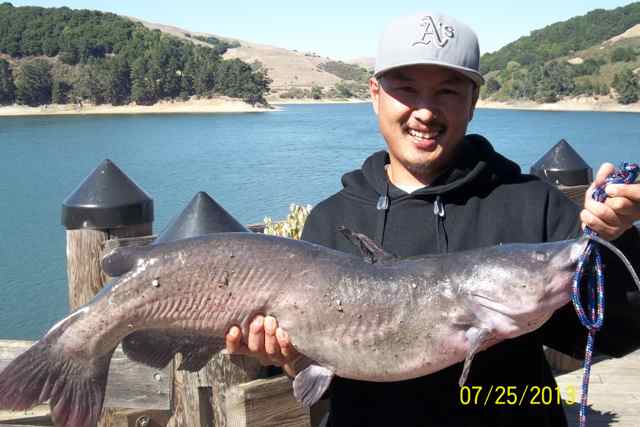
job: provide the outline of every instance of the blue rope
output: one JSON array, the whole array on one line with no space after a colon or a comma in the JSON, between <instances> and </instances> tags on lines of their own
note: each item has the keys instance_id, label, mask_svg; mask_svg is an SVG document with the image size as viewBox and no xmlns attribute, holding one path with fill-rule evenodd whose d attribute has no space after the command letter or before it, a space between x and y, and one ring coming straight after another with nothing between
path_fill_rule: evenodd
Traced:
<instances>
[{"instance_id":1,"label":"blue rope","mask_svg":"<svg viewBox=\"0 0 640 427\"><path fill-rule=\"evenodd\" d=\"M588 330L588 335L585 353L581 400L579 412L579 427L586 427L586 413L588 398L588 388L592 362L592 356L596 332L602 327L604 320L604 272L602 259L597 243L590 239L578 262L572 286L572 300L574 307L581 322ZM620 170L617 170L606 178L605 184L595 189L592 198L603 203L607 196L604 188L609 184L629 184L635 182L639 172L639 165L631 163L623 163ZM587 316L582 304L580 286L586 276L588 289L587 290L589 311ZM596 235L598 234L587 226L583 232L587 235Z\"/></svg>"}]
</instances>

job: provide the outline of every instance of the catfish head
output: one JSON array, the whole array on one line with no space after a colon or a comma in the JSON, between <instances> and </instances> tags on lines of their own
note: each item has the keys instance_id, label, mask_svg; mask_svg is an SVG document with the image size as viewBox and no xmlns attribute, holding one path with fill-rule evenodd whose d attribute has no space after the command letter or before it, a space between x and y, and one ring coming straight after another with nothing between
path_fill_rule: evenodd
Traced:
<instances>
[{"instance_id":1,"label":"catfish head","mask_svg":"<svg viewBox=\"0 0 640 427\"><path fill-rule=\"evenodd\" d=\"M555 311L570 301L572 285L577 263L589 240L584 237L579 239L538 244L512 244L496 246L475 253L473 262L464 277L460 278L461 293L483 329L489 331L493 338L500 340L515 337L532 331L543 325Z\"/></svg>"}]
</instances>

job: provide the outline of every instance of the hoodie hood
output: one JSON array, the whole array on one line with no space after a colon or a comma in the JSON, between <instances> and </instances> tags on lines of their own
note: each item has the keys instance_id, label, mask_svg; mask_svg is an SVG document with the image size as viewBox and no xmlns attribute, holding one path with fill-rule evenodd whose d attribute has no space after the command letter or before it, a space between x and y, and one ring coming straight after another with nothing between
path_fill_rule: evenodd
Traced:
<instances>
[{"instance_id":1,"label":"hoodie hood","mask_svg":"<svg viewBox=\"0 0 640 427\"><path fill-rule=\"evenodd\" d=\"M456 191L463 191L466 186L471 185L496 183L519 175L521 171L519 166L496 152L488 141L482 135L467 135L461 145L455 165L437 178L432 185L413 192L410 196L431 195L442 195ZM342 177L343 191L353 197L365 199L377 204L380 195L388 196L392 199L407 196L402 190L389 191L392 186L388 179L385 167L389 162L389 156L387 151L378 151L365 160L361 169L347 173Z\"/></svg>"}]
</instances>

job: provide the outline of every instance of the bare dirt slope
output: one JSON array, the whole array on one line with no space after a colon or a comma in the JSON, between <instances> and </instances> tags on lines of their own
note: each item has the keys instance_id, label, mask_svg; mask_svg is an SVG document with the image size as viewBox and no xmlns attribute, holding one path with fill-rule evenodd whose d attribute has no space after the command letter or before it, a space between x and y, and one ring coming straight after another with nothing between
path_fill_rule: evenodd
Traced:
<instances>
[{"instance_id":1,"label":"bare dirt slope","mask_svg":"<svg viewBox=\"0 0 640 427\"><path fill-rule=\"evenodd\" d=\"M271 85L272 90L276 91L292 87L310 88L315 85L329 88L342 79L317 67L320 65L333 59L308 53L303 53L282 48L240 41L242 47L231 49L224 55L224 59L237 58L250 63L257 60L262 63L267 70L270 77L273 81Z\"/></svg>"},{"instance_id":2,"label":"bare dirt slope","mask_svg":"<svg viewBox=\"0 0 640 427\"><path fill-rule=\"evenodd\" d=\"M612 44L616 42L624 39L640 37L640 24L637 24L629 29L623 33L613 37L610 39L602 43L604 45Z\"/></svg>"}]
</instances>

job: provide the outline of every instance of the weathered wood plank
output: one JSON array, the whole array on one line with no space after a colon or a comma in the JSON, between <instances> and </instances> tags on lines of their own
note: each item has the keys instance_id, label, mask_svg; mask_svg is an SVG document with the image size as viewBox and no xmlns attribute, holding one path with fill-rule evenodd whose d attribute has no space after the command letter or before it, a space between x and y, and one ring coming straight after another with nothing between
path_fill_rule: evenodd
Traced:
<instances>
[{"instance_id":1,"label":"weathered wood plank","mask_svg":"<svg viewBox=\"0 0 640 427\"><path fill-rule=\"evenodd\" d=\"M19 418L12 419L10 418L5 419L0 414L0 427L34 427L49 426L53 426L51 419L48 415L42 416L30 416Z\"/></svg>"},{"instance_id":2,"label":"weathered wood plank","mask_svg":"<svg viewBox=\"0 0 640 427\"><path fill-rule=\"evenodd\" d=\"M588 426L612 426L621 427L632 426L636 427L640 425L640 350L618 359L602 359L593 365L591 373L591 380L589 388L589 409L587 415ZM571 398L575 400L580 399L583 370L581 369L573 372L557 376L556 380L564 399ZM578 403L564 406L571 427L577 426Z\"/></svg>"},{"instance_id":3,"label":"weathered wood plank","mask_svg":"<svg viewBox=\"0 0 640 427\"><path fill-rule=\"evenodd\" d=\"M4 410L0 410L0 426L4 427L7 424L45 425L47 426L52 425L49 415L49 409L48 405L40 405L28 410L22 411L16 411L16 412Z\"/></svg>"},{"instance_id":4,"label":"weathered wood plank","mask_svg":"<svg viewBox=\"0 0 640 427\"><path fill-rule=\"evenodd\" d=\"M310 427L310 417L309 410L304 408L293 398L291 381L285 375L273 378L257 380L229 388L225 394L225 403L227 415L227 427Z\"/></svg>"},{"instance_id":5,"label":"weathered wood plank","mask_svg":"<svg viewBox=\"0 0 640 427\"><path fill-rule=\"evenodd\" d=\"M105 407L114 408L163 410L170 410L170 387L172 380L172 369L171 365L162 370L155 369L129 360L118 347L112 359L106 392ZM8 363L31 346L33 342L27 341L0 340L0 371L6 367Z\"/></svg>"}]
</instances>

